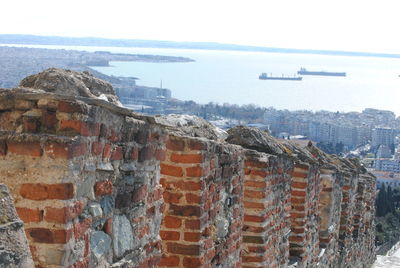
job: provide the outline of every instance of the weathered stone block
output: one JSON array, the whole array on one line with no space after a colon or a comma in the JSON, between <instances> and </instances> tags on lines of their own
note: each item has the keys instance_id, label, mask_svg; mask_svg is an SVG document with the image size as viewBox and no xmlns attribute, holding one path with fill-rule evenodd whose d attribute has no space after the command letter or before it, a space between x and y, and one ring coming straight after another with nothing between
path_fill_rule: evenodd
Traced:
<instances>
[{"instance_id":1,"label":"weathered stone block","mask_svg":"<svg viewBox=\"0 0 400 268\"><path fill-rule=\"evenodd\" d=\"M112 241L109 235L101 231L93 231L91 235L90 242L90 246L92 254L98 259L102 258L106 254L110 251L111 247L111 243Z\"/></svg>"},{"instance_id":2,"label":"weathered stone block","mask_svg":"<svg viewBox=\"0 0 400 268\"><path fill-rule=\"evenodd\" d=\"M114 215L112 224L113 228L112 238L114 254L119 258L123 256L124 255L126 251L133 249L133 234L131 225L129 221L125 215Z\"/></svg>"}]
</instances>

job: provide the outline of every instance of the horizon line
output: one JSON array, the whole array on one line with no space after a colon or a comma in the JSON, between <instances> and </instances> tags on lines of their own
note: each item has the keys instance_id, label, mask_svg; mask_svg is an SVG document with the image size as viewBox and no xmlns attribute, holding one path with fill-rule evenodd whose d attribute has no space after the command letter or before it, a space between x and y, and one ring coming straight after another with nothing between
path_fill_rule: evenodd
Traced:
<instances>
[{"instance_id":1,"label":"horizon line","mask_svg":"<svg viewBox=\"0 0 400 268\"><path fill-rule=\"evenodd\" d=\"M313 54L341 56L358 56L375 57L400 58L400 53L363 52L359 51L336 50L318 49L293 48L246 45L205 41L184 41L162 40L140 39L124 39L85 36L85 37L60 36L56 35L44 35L22 34L0 34L0 44L25 44L48 45L61 45L70 46L74 45L85 46L94 46L105 47L109 46L124 47L137 47L160 48L190 49L209 50L245 51L252 52L288 53ZM94 42L99 41L108 42L108 44L101 43L97 44L89 44L86 42ZM72 41L74 40L76 44L63 44L62 41ZM45 39L56 38L63 39L65 40L42 40ZM36 40L22 40L25 38L33 38ZM153 44L145 44L148 42L155 43ZM13 43L7 43L11 41Z\"/></svg>"}]
</instances>

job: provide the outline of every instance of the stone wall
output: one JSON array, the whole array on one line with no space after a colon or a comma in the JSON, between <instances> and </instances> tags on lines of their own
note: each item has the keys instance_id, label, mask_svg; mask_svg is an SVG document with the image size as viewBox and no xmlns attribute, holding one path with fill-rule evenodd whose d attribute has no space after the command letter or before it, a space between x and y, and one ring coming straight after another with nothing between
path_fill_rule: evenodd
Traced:
<instances>
[{"instance_id":1,"label":"stone wall","mask_svg":"<svg viewBox=\"0 0 400 268\"><path fill-rule=\"evenodd\" d=\"M0 242L1 240L0 249L0 263L2 267L21 267L28 268L34 266L23 227L24 223L19 219L14 206L13 200L6 185L0 183Z\"/></svg>"},{"instance_id":2,"label":"stone wall","mask_svg":"<svg viewBox=\"0 0 400 268\"><path fill-rule=\"evenodd\" d=\"M0 90L0 181L10 188L18 214L23 222L35 265L39 267L291 267L370 267L375 257L374 246L374 218L375 178L366 172L357 162L326 155L311 145L302 147L291 142L279 141L258 130L241 127L229 131L229 136L218 131L209 124L192 118L171 122L168 118L146 117L98 99L60 95L24 89Z\"/></svg>"},{"instance_id":3,"label":"stone wall","mask_svg":"<svg viewBox=\"0 0 400 268\"><path fill-rule=\"evenodd\" d=\"M106 267L113 263L147 267L157 263L161 255L161 245L159 234L163 204L161 186L159 182L159 162L163 154L163 131L141 120L115 112L97 105L93 105L74 99L60 99L53 95L31 94L14 95L6 91L0 105L1 154L0 169L1 182L9 186L13 194L18 214L25 223L25 228L36 267L86 267L89 262L91 267Z\"/></svg>"}]
</instances>

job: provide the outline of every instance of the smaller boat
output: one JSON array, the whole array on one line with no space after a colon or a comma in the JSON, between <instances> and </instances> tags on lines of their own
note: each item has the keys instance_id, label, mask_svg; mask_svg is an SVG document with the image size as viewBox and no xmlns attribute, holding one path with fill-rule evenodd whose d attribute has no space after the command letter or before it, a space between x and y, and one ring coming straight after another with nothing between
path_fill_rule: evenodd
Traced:
<instances>
[{"instance_id":1,"label":"smaller boat","mask_svg":"<svg viewBox=\"0 0 400 268\"><path fill-rule=\"evenodd\" d=\"M262 73L259 77L260 80L286 80L297 81L301 81L302 79L302 77L296 76L291 77L289 76L283 76L283 74L280 78L280 76L271 76L273 75L268 76L267 73Z\"/></svg>"}]
</instances>

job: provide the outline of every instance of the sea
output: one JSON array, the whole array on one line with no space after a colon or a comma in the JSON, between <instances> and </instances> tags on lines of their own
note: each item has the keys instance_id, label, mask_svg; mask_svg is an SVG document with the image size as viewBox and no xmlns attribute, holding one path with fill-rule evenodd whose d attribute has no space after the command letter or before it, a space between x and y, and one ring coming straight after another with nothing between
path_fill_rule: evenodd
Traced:
<instances>
[{"instance_id":1,"label":"sea","mask_svg":"<svg viewBox=\"0 0 400 268\"><path fill-rule=\"evenodd\" d=\"M118 76L133 76L138 78L137 84L146 86L167 88L171 90L173 97L182 100L191 100L203 104L211 102L221 104L225 103L243 105L253 104L258 106L292 110L321 110L346 112L355 111L361 112L364 108L373 108L390 110L400 116L400 58L391 58L302 54L234 51L152 48L117 47L61 46L38 45L23 45L27 47L33 47L61 49L70 49L86 51L107 51L117 53L146 54L190 57L194 62L157 63L143 62L111 62L109 67L92 67L103 74ZM303 76L303 81L259 80L258 76L263 72L276 76L294 76L301 67L311 71L321 71L346 72L347 77L321 76Z\"/></svg>"}]
</instances>

